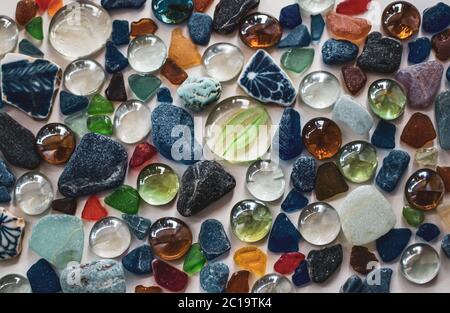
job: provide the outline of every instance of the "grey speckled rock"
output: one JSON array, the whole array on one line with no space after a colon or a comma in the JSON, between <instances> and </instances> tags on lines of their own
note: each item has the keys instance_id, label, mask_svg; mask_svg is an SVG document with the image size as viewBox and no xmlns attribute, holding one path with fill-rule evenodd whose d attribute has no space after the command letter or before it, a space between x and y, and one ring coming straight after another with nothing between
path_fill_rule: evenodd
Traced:
<instances>
[{"instance_id":1,"label":"grey speckled rock","mask_svg":"<svg viewBox=\"0 0 450 313\"><path fill-rule=\"evenodd\" d=\"M435 113L439 142L442 149L446 150L450 150L450 91L445 91L438 95L435 102Z\"/></svg>"},{"instance_id":2,"label":"grey speckled rock","mask_svg":"<svg viewBox=\"0 0 450 313\"><path fill-rule=\"evenodd\" d=\"M309 192L313 190L315 185L316 169L316 163L314 157L304 156L300 156L295 162L292 170L291 177L291 181L293 186L297 191L304 192Z\"/></svg>"},{"instance_id":3,"label":"grey speckled rock","mask_svg":"<svg viewBox=\"0 0 450 313\"><path fill-rule=\"evenodd\" d=\"M341 65L353 61L357 57L359 50L358 46L351 42L346 40L329 39L322 45L322 58L324 63L330 65Z\"/></svg>"},{"instance_id":4,"label":"grey speckled rock","mask_svg":"<svg viewBox=\"0 0 450 313\"><path fill-rule=\"evenodd\" d=\"M207 260L210 261L226 253L231 249L231 245L223 226L218 220L212 219L207 219L201 224L201 228L199 234L198 241L203 252Z\"/></svg>"},{"instance_id":5,"label":"grey speckled rock","mask_svg":"<svg viewBox=\"0 0 450 313\"><path fill-rule=\"evenodd\" d=\"M105 190L118 187L123 183L126 172L128 160L128 154L122 145L107 137L99 134L89 133L83 137L60 177L58 181L58 189L64 196L73 198L93 194Z\"/></svg>"},{"instance_id":6,"label":"grey speckled rock","mask_svg":"<svg viewBox=\"0 0 450 313\"><path fill-rule=\"evenodd\" d=\"M223 263L212 263L207 265L203 267L200 273L200 282L201 286L206 292L213 293L222 293L225 289L228 280L229 274L229 269L227 265Z\"/></svg>"},{"instance_id":7,"label":"grey speckled rock","mask_svg":"<svg viewBox=\"0 0 450 313\"><path fill-rule=\"evenodd\" d=\"M403 151L399 150L393 150L383 159L383 164L381 168L376 177L376 184L382 189L387 192L391 192L394 191L399 182L407 168L409 164L410 160L409 154Z\"/></svg>"},{"instance_id":8,"label":"grey speckled rock","mask_svg":"<svg viewBox=\"0 0 450 313\"><path fill-rule=\"evenodd\" d=\"M60 281L62 289L64 293L126 293L126 287L124 273L121 263L114 260L104 259L103 260L93 261L89 263L69 266L61 273Z\"/></svg>"},{"instance_id":9,"label":"grey speckled rock","mask_svg":"<svg viewBox=\"0 0 450 313\"><path fill-rule=\"evenodd\" d=\"M1 112L0 115L0 149L5 159L12 165L28 169L34 169L38 167L40 163L40 158L36 151L35 144L35 136L27 129L21 125L6 113Z\"/></svg>"},{"instance_id":10,"label":"grey speckled rock","mask_svg":"<svg viewBox=\"0 0 450 313\"><path fill-rule=\"evenodd\" d=\"M318 283L322 283L332 276L335 271L339 268L342 262L343 256L342 246L340 244L332 246L319 250L311 250L308 255L307 259L308 263L308 267L310 272L310 276L313 282Z\"/></svg>"},{"instance_id":11,"label":"grey speckled rock","mask_svg":"<svg viewBox=\"0 0 450 313\"><path fill-rule=\"evenodd\" d=\"M220 0L215 9L213 21L213 28L216 32L224 34L228 34L233 32L238 26L242 19L246 16L249 11L259 5L260 0Z\"/></svg>"},{"instance_id":12,"label":"grey speckled rock","mask_svg":"<svg viewBox=\"0 0 450 313\"><path fill-rule=\"evenodd\" d=\"M198 112L204 110L208 105L213 103L217 101L220 97L222 92L222 88L220 82L212 78L206 77L201 77L197 78L189 78L178 88L177 92L179 96L183 101L186 108Z\"/></svg>"},{"instance_id":13,"label":"grey speckled rock","mask_svg":"<svg viewBox=\"0 0 450 313\"><path fill-rule=\"evenodd\" d=\"M201 211L214 201L216 201L235 188L236 182L233 176L227 172L225 170L220 164L215 161L200 161L195 164L188 167L181 180L181 187L179 192L179 196L177 204L177 209L180 214L184 216L191 216Z\"/></svg>"}]
</instances>

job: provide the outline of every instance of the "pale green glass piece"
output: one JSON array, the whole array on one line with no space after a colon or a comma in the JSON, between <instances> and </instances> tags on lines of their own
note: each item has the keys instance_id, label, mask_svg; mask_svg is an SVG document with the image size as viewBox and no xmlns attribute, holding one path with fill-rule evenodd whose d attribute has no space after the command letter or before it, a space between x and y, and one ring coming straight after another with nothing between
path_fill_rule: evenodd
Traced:
<instances>
[{"instance_id":1,"label":"pale green glass piece","mask_svg":"<svg viewBox=\"0 0 450 313\"><path fill-rule=\"evenodd\" d=\"M402 214L404 218L407 222L410 225L414 227L419 227L423 222L425 218L425 216L422 210L418 210L407 205L402 209Z\"/></svg>"},{"instance_id":2,"label":"pale green glass piece","mask_svg":"<svg viewBox=\"0 0 450 313\"><path fill-rule=\"evenodd\" d=\"M86 112L87 111L81 111L69 116L68 117L64 119L64 124L66 125L73 131L81 138L82 137L86 134L89 133L89 129L87 127L87 122L88 116Z\"/></svg>"},{"instance_id":3,"label":"pale green glass piece","mask_svg":"<svg viewBox=\"0 0 450 313\"><path fill-rule=\"evenodd\" d=\"M395 120L403 114L405 110L407 102L407 97L405 92L401 85L393 80L389 79L381 79L376 81L369 87L368 96L370 106L373 112L379 117L384 120Z\"/></svg>"},{"instance_id":4,"label":"pale green glass piece","mask_svg":"<svg viewBox=\"0 0 450 313\"><path fill-rule=\"evenodd\" d=\"M299 74L303 72L309 68L314 60L315 50L311 48L293 48L288 50L282 55L281 60L282 65L285 69Z\"/></svg>"},{"instance_id":5,"label":"pale green glass piece","mask_svg":"<svg viewBox=\"0 0 450 313\"><path fill-rule=\"evenodd\" d=\"M176 196L179 189L179 180L177 175L168 165L157 163L153 163L143 169L139 174L137 184L140 197L149 204L157 206L164 205L172 201Z\"/></svg>"},{"instance_id":6,"label":"pale green glass piece","mask_svg":"<svg viewBox=\"0 0 450 313\"><path fill-rule=\"evenodd\" d=\"M345 178L351 182L356 183L363 183L369 181L375 174L378 164L376 148L370 143L363 141L353 141L342 147L339 153L337 165Z\"/></svg>"},{"instance_id":7,"label":"pale green glass piece","mask_svg":"<svg viewBox=\"0 0 450 313\"><path fill-rule=\"evenodd\" d=\"M420 168L426 167L434 169L436 168L438 161L438 156L439 152L437 148L435 147L425 147L417 150L415 154L415 160L417 164L418 164Z\"/></svg>"},{"instance_id":8,"label":"pale green glass piece","mask_svg":"<svg viewBox=\"0 0 450 313\"><path fill-rule=\"evenodd\" d=\"M272 215L269 209L261 202L253 200L244 200L239 202L232 208L230 216L230 222L232 230L236 237L243 242L250 243L256 242L267 236L270 231L272 223Z\"/></svg>"}]
</instances>

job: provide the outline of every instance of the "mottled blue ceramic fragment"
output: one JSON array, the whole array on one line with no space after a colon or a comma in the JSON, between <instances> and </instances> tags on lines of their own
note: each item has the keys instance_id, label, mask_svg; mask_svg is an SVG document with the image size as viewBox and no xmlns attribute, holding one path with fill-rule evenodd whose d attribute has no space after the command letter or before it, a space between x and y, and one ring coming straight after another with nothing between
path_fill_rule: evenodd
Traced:
<instances>
[{"instance_id":1,"label":"mottled blue ceramic fragment","mask_svg":"<svg viewBox=\"0 0 450 313\"><path fill-rule=\"evenodd\" d=\"M289 160L299 156L303 149L303 143L301 133L301 120L299 112L292 108L286 108L283 113L279 125L277 132L274 137L273 149L278 152L278 154L281 160Z\"/></svg>"},{"instance_id":2,"label":"mottled blue ceramic fragment","mask_svg":"<svg viewBox=\"0 0 450 313\"><path fill-rule=\"evenodd\" d=\"M380 268L374 270L368 274L364 282L363 286L361 290L362 293L390 293L390 286L391 278L393 273L392 269L388 268Z\"/></svg>"},{"instance_id":3,"label":"mottled blue ceramic fragment","mask_svg":"<svg viewBox=\"0 0 450 313\"><path fill-rule=\"evenodd\" d=\"M283 38L278 44L278 48L283 49L281 48L301 47L305 47L310 45L311 41L311 37L308 28L304 25L300 25L296 27L292 30L292 31L288 33L288 35Z\"/></svg>"},{"instance_id":4,"label":"mottled blue ceramic fragment","mask_svg":"<svg viewBox=\"0 0 450 313\"><path fill-rule=\"evenodd\" d=\"M419 227L416 233L417 236L428 242L432 241L437 238L440 234L441 233L439 227L434 224L430 223L424 223L419 226Z\"/></svg>"},{"instance_id":5,"label":"mottled blue ceramic fragment","mask_svg":"<svg viewBox=\"0 0 450 313\"><path fill-rule=\"evenodd\" d=\"M412 64L417 64L423 62L428 59L429 55L430 55L432 46L431 43L430 39L426 37L420 37L422 38L417 38L417 39L408 43L409 51L408 58L408 62Z\"/></svg>"},{"instance_id":6,"label":"mottled blue ceramic fragment","mask_svg":"<svg viewBox=\"0 0 450 313\"><path fill-rule=\"evenodd\" d=\"M450 6L442 2L440 2L435 5L427 9L423 12L422 23L423 30L429 33L435 33L439 32L443 30L450 25Z\"/></svg>"},{"instance_id":7,"label":"mottled blue ceramic fragment","mask_svg":"<svg viewBox=\"0 0 450 313\"><path fill-rule=\"evenodd\" d=\"M300 8L299 4L295 3L294 4L288 5L282 8L280 12L279 19L280 24L285 28L288 29L292 29L301 24L302 24L302 20L300 12Z\"/></svg>"},{"instance_id":8,"label":"mottled blue ceramic fragment","mask_svg":"<svg viewBox=\"0 0 450 313\"><path fill-rule=\"evenodd\" d=\"M316 14L318 15L311 15L311 38L313 42L319 42L321 38L324 31L325 26L325 22L321 14Z\"/></svg>"},{"instance_id":9,"label":"mottled blue ceramic fragment","mask_svg":"<svg viewBox=\"0 0 450 313\"><path fill-rule=\"evenodd\" d=\"M195 12L193 13L188 22L188 29L190 36L191 40L196 44L204 46L208 45L211 37L212 29L212 18L208 14Z\"/></svg>"},{"instance_id":10,"label":"mottled blue ceramic fragment","mask_svg":"<svg viewBox=\"0 0 450 313\"><path fill-rule=\"evenodd\" d=\"M315 185L316 169L316 163L314 157L304 156L300 156L295 162L292 170L291 177L291 181L293 186L297 191L302 192L309 192L313 190Z\"/></svg>"},{"instance_id":11,"label":"mottled blue ceramic fragment","mask_svg":"<svg viewBox=\"0 0 450 313\"><path fill-rule=\"evenodd\" d=\"M207 77L190 77L184 81L182 85L178 88L177 93L179 97L183 100L183 103L186 108L196 112L199 112L203 110L209 105L218 101L221 95L222 91L222 87L219 81L213 78Z\"/></svg>"},{"instance_id":12,"label":"mottled blue ceramic fragment","mask_svg":"<svg viewBox=\"0 0 450 313\"><path fill-rule=\"evenodd\" d=\"M122 45L126 45L129 44L130 40L130 29L129 22L126 20L114 20L112 26L112 30L111 39L114 45L118 46Z\"/></svg>"},{"instance_id":13,"label":"mottled blue ceramic fragment","mask_svg":"<svg viewBox=\"0 0 450 313\"><path fill-rule=\"evenodd\" d=\"M224 229L222 224L217 220L213 219L207 219L201 224L201 228L199 234L198 241L203 252L207 260L210 261L226 253L231 249L231 245L227 235Z\"/></svg>"},{"instance_id":14,"label":"mottled blue ceramic fragment","mask_svg":"<svg viewBox=\"0 0 450 313\"><path fill-rule=\"evenodd\" d=\"M410 229L404 228L394 228L380 238L376 240L376 247L379 255L383 262L391 262L398 258L409 243L412 233Z\"/></svg>"},{"instance_id":15,"label":"mottled blue ceramic fragment","mask_svg":"<svg viewBox=\"0 0 450 313\"><path fill-rule=\"evenodd\" d=\"M151 225L151 221L149 219L136 215L127 214L123 214L122 219L127 223L130 230L136 237L136 238L140 240L144 240L148 234Z\"/></svg>"},{"instance_id":16,"label":"mottled blue ceramic fragment","mask_svg":"<svg viewBox=\"0 0 450 313\"><path fill-rule=\"evenodd\" d=\"M355 60L358 54L359 50L358 46L351 42L346 40L329 39L322 45L322 58L324 63L328 65L341 65Z\"/></svg>"},{"instance_id":17,"label":"mottled blue ceramic fragment","mask_svg":"<svg viewBox=\"0 0 450 313\"><path fill-rule=\"evenodd\" d=\"M33 57L40 58L44 56L44 53L38 48L30 41L27 39L25 38L21 40L18 46L19 50L20 53L26 55Z\"/></svg>"},{"instance_id":18,"label":"mottled blue ceramic fragment","mask_svg":"<svg viewBox=\"0 0 450 313\"><path fill-rule=\"evenodd\" d=\"M153 255L151 247L148 245L143 245L135 249L130 252L122 258L122 264L124 268L128 271L137 275L143 275L152 273L152 267Z\"/></svg>"},{"instance_id":19,"label":"mottled blue ceramic fragment","mask_svg":"<svg viewBox=\"0 0 450 313\"><path fill-rule=\"evenodd\" d=\"M75 95L69 92L63 90L63 91L60 92L60 109L62 114L67 115L71 115L86 109L89 103L89 99L87 98L88 97Z\"/></svg>"},{"instance_id":20,"label":"mottled blue ceramic fragment","mask_svg":"<svg viewBox=\"0 0 450 313\"><path fill-rule=\"evenodd\" d=\"M383 159L383 164L381 168L376 177L376 184L382 189L387 192L391 192L395 189L407 168L410 161L410 157L408 153L400 150L393 150Z\"/></svg>"},{"instance_id":21,"label":"mottled blue ceramic fragment","mask_svg":"<svg viewBox=\"0 0 450 313\"><path fill-rule=\"evenodd\" d=\"M140 8L145 4L146 0L101 0L101 4L106 10L121 9L136 9Z\"/></svg>"},{"instance_id":22,"label":"mottled blue ceramic fragment","mask_svg":"<svg viewBox=\"0 0 450 313\"><path fill-rule=\"evenodd\" d=\"M57 293L61 291L60 281L56 273L49 262L44 259L41 259L30 267L26 274L30 284L33 293Z\"/></svg>"},{"instance_id":23,"label":"mottled blue ceramic fragment","mask_svg":"<svg viewBox=\"0 0 450 313\"><path fill-rule=\"evenodd\" d=\"M294 189L292 189L284 200L281 205L281 209L285 212L287 213L291 213L302 209L308 205L309 201L303 194L299 192Z\"/></svg>"},{"instance_id":24,"label":"mottled blue ceramic fragment","mask_svg":"<svg viewBox=\"0 0 450 313\"><path fill-rule=\"evenodd\" d=\"M371 143L376 147L386 149L391 149L395 148L395 140L396 126L388 121L380 120L375 130L372 135L371 139Z\"/></svg>"},{"instance_id":25,"label":"mottled blue ceramic fragment","mask_svg":"<svg viewBox=\"0 0 450 313\"><path fill-rule=\"evenodd\" d=\"M450 150L450 91L445 91L439 94L435 101L435 115L439 141L441 148L445 150Z\"/></svg>"},{"instance_id":26,"label":"mottled blue ceramic fragment","mask_svg":"<svg viewBox=\"0 0 450 313\"><path fill-rule=\"evenodd\" d=\"M117 48L113 43L112 41L108 41L106 45L105 64L105 70L109 73L111 74L120 72L126 68L127 68L129 64L128 60Z\"/></svg>"},{"instance_id":27,"label":"mottled blue ceramic fragment","mask_svg":"<svg viewBox=\"0 0 450 313\"><path fill-rule=\"evenodd\" d=\"M308 270L308 266L307 261L303 260L295 270L294 274L292 276L292 280L293 284L297 287L299 287L303 286L307 284L311 281Z\"/></svg>"},{"instance_id":28,"label":"mottled blue ceramic fragment","mask_svg":"<svg viewBox=\"0 0 450 313\"><path fill-rule=\"evenodd\" d=\"M275 253L295 252L299 251L299 242L301 237L299 232L289 219L284 213L279 213L273 224L269 237L268 242L268 250Z\"/></svg>"},{"instance_id":29,"label":"mottled blue ceramic fragment","mask_svg":"<svg viewBox=\"0 0 450 313\"><path fill-rule=\"evenodd\" d=\"M229 274L229 269L227 265L223 263L209 263L204 266L200 272L200 284L203 290L210 293L222 293L225 289L228 280Z\"/></svg>"}]
</instances>

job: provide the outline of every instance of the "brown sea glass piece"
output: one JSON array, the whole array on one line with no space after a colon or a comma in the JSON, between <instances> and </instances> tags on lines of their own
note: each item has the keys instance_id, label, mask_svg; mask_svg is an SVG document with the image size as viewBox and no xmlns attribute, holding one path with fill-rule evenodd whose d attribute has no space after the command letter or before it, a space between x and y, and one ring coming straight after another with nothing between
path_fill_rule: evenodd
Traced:
<instances>
[{"instance_id":1,"label":"brown sea glass piece","mask_svg":"<svg viewBox=\"0 0 450 313\"><path fill-rule=\"evenodd\" d=\"M127 101L127 94L123 76L124 75L120 72L116 73L115 72L112 76L109 84L105 91L106 98L111 101Z\"/></svg>"},{"instance_id":2,"label":"brown sea glass piece","mask_svg":"<svg viewBox=\"0 0 450 313\"><path fill-rule=\"evenodd\" d=\"M317 200L322 201L334 197L334 196L348 191L349 188L344 178L334 162L327 162L319 166L317 171L315 185L315 191Z\"/></svg>"},{"instance_id":3,"label":"brown sea glass piece","mask_svg":"<svg viewBox=\"0 0 450 313\"><path fill-rule=\"evenodd\" d=\"M240 26L239 33L240 38L244 44L251 48L258 49L265 48L269 48L275 46L280 40L283 33L283 30L281 25L276 18L266 14L260 13L255 13L246 17L243 21Z\"/></svg>"},{"instance_id":4,"label":"brown sea glass piece","mask_svg":"<svg viewBox=\"0 0 450 313\"><path fill-rule=\"evenodd\" d=\"M38 9L38 7L34 0L22 0L17 3L16 8L15 17L17 24L23 26L25 25L33 19L37 13Z\"/></svg>"},{"instance_id":5,"label":"brown sea glass piece","mask_svg":"<svg viewBox=\"0 0 450 313\"><path fill-rule=\"evenodd\" d=\"M342 143L342 137L340 129L337 124L328 118L320 117L311 120L307 123L305 125L302 132L302 136L304 144L308 151L318 160L322 160L331 158L338 153Z\"/></svg>"},{"instance_id":6,"label":"brown sea glass piece","mask_svg":"<svg viewBox=\"0 0 450 313\"><path fill-rule=\"evenodd\" d=\"M366 19L353 17L346 15L340 14L333 12L329 12L326 17L326 24L329 30L336 38L348 40L357 43L362 42L366 38L370 31L372 27Z\"/></svg>"},{"instance_id":7,"label":"brown sea glass piece","mask_svg":"<svg viewBox=\"0 0 450 313\"><path fill-rule=\"evenodd\" d=\"M436 208L442 199L445 191L444 181L438 173L430 169L425 169L425 168L417 171L410 176L405 186L405 197L410 205L417 209L428 211Z\"/></svg>"},{"instance_id":8,"label":"brown sea glass piece","mask_svg":"<svg viewBox=\"0 0 450 313\"><path fill-rule=\"evenodd\" d=\"M361 274L366 275L374 269L378 262L378 260L374 253L370 252L367 247L361 246L353 246L351 252L350 260L350 264L355 271Z\"/></svg>"},{"instance_id":9,"label":"brown sea glass piece","mask_svg":"<svg viewBox=\"0 0 450 313\"><path fill-rule=\"evenodd\" d=\"M388 36L396 38L402 40L407 39L417 34L420 28L421 21L421 17L419 12L417 8L410 3L403 1L397 1L388 5L383 12L382 17L382 25L384 30Z\"/></svg>"},{"instance_id":10,"label":"brown sea glass piece","mask_svg":"<svg viewBox=\"0 0 450 313\"><path fill-rule=\"evenodd\" d=\"M187 69L201 64L201 56L195 44L191 40L191 39L184 36L181 28L175 28L172 32L171 43L169 49L169 58L170 58L183 69Z\"/></svg>"},{"instance_id":11,"label":"brown sea glass piece","mask_svg":"<svg viewBox=\"0 0 450 313\"><path fill-rule=\"evenodd\" d=\"M138 21L135 21L131 23L131 31L130 35L133 37L141 36L150 34L154 34L158 29L157 25L152 19L148 18L143 18Z\"/></svg>"},{"instance_id":12,"label":"brown sea glass piece","mask_svg":"<svg viewBox=\"0 0 450 313\"><path fill-rule=\"evenodd\" d=\"M402 142L403 142L415 148L419 148L423 147L426 143L435 139L436 137L436 132L432 122L430 118L426 115L419 112L417 112L412 115L410 119L404 128L400 138Z\"/></svg>"},{"instance_id":13,"label":"brown sea glass piece","mask_svg":"<svg viewBox=\"0 0 450 313\"><path fill-rule=\"evenodd\" d=\"M442 61L447 61L450 57L450 28L448 28L437 34L432 37L432 47L435 52L436 58Z\"/></svg>"},{"instance_id":14,"label":"brown sea glass piece","mask_svg":"<svg viewBox=\"0 0 450 313\"><path fill-rule=\"evenodd\" d=\"M359 91L363 89L367 82L367 75L357 66L343 66L341 70L345 85L348 90L352 95L356 95Z\"/></svg>"},{"instance_id":15,"label":"brown sea glass piece","mask_svg":"<svg viewBox=\"0 0 450 313\"><path fill-rule=\"evenodd\" d=\"M444 183L445 189L446 192L450 192L450 167L442 167L438 166L437 168L437 172L442 179Z\"/></svg>"},{"instance_id":16,"label":"brown sea glass piece","mask_svg":"<svg viewBox=\"0 0 450 313\"><path fill-rule=\"evenodd\" d=\"M62 199L57 199L53 201L52 200L51 206L52 210L65 214L70 215L74 215L76 214L77 206L77 202L76 198L60 198Z\"/></svg>"},{"instance_id":17,"label":"brown sea glass piece","mask_svg":"<svg viewBox=\"0 0 450 313\"><path fill-rule=\"evenodd\" d=\"M168 57L165 63L161 69L161 74L166 78L173 84L176 85L181 85L188 77L188 75L176 62L169 58Z\"/></svg>"},{"instance_id":18,"label":"brown sea glass piece","mask_svg":"<svg viewBox=\"0 0 450 313\"><path fill-rule=\"evenodd\" d=\"M249 291L249 278L250 272L246 270L242 270L236 272L232 274L227 284L225 291L227 293L248 293Z\"/></svg>"},{"instance_id":19,"label":"brown sea glass piece","mask_svg":"<svg viewBox=\"0 0 450 313\"><path fill-rule=\"evenodd\" d=\"M198 12L205 12L211 4L214 1L212 0L194 0L194 10Z\"/></svg>"},{"instance_id":20,"label":"brown sea glass piece","mask_svg":"<svg viewBox=\"0 0 450 313\"><path fill-rule=\"evenodd\" d=\"M162 293L163 291L160 287L156 286L151 286L147 287L142 285L137 285L135 288L135 293Z\"/></svg>"},{"instance_id":21,"label":"brown sea glass piece","mask_svg":"<svg viewBox=\"0 0 450 313\"><path fill-rule=\"evenodd\" d=\"M64 164L69 160L75 148L76 143L74 134L68 127L63 124L57 123L46 124L36 135L36 147L38 152L42 159L51 164Z\"/></svg>"}]
</instances>

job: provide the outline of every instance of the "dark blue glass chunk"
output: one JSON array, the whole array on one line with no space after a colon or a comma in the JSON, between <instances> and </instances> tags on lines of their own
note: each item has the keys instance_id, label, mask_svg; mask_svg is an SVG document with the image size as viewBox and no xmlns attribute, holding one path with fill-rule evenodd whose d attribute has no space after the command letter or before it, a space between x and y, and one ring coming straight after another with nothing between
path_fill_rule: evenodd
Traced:
<instances>
[{"instance_id":1,"label":"dark blue glass chunk","mask_svg":"<svg viewBox=\"0 0 450 313\"><path fill-rule=\"evenodd\" d=\"M111 74L115 73L120 72L125 69L129 65L128 60L117 48L113 43L112 41L108 41L106 45L105 64L105 68L107 72Z\"/></svg>"},{"instance_id":2,"label":"dark blue glass chunk","mask_svg":"<svg viewBox=\"0 0 450 313\"><path fill-rule=\"evenodd\" d=\"M275 253L293 252L297 252L299 249L299 241L301 237L299 232L289 219L284 213L279 213L273 224L272 229L269 236L268 245L268 250Z\"/></svg>"},{"instance_id":3,"label":"dark blue glass chunk","mask_svg":"<svg viewBox=\"0 0 450 313\"><path fill-rule=\"evenodd\" d=\"M415 64L423 62L428 59L429 55L430 55L432 46L431 43L430 39L426 37L420 37L422 38L417 38L417 39L408 43L409 51L408 58L408 62L412 64Z\"/></svg>"},{"instance_id":4,"label":"dark blue glass chunk","mask_svg":"<svg viewBox=\"0 0 450 313\"><path fill-rule=\"evenodd\" d=\"M371 143L376 147L386 149L391 149L395 148L395 140L396 126L388 121L380 120L371 138Z\"/></svg>"},{"instance_id":5,"label":"dark blue glass chunk","mask_svg":"<svg viewBox=\"0 0 450 313\"><path fill-rule=\"evenodd\" d=\"M307 284L311 281L308 270L308 265L306 261L302 261L296 269L292 277L292 281L295 286L298 287L303 286Z\"/></svg>"},{"instance_id":6,"label":"dark blue glass chunk","mask_svg":"<svg viewBox=\"0 0 450 313\"><path fill-rule=\"evenodd\" d=\"M129 35L130 37L130 29L129 22L126 20L114 20L113 23L113 28L111 38L112 41L116 46L125 45L129 44L130 40Z\"/></svg>"},{"instance_id":7,"label":"dark blue glass chunk","mask_svg":"<svg viewBox=\"0 0 450 313\"><path fill-rule=\"evenodd\" d=\"M409 242L412 234L411 230L404 228L399 228L397 229L391 229L388 233L376 240L376 247L379 255L381 259L385 262L391 262L398 258L401 254Z\"/></svg>"},{"instance_id":8,"label":"dark blue glass chunk","mask_svg":"<svg viewBox=\"0 0 450 313\"><path fill-rule=\"evenodd\" d=\"M428 242L432 241L440 235L440 229L435 224L429 223L423 223L418 229L416 233L417 236Z\"/></svg>"},{"instance_id":9,"label":"dark blue glass chunk","mask_svg":"<svg viewBox=\"0 0 450 313\"><path fill-rule=\"evenodd\" d=\"M60 92L60 109L62 114L66 115L70 115L83 110L86 109L89 103L89 99L87 97L75 95L63 90L63 91Z\"/></svg>"},{"instance_id":10,"label":"dark blue glass chunk","mask_svg":"<svg viewBox=\"0 0 450 313\"><path fill-rule=\"evenodd\" d=\"M292 29L301 24L302 24L302 20L300 12L300 8L299 4L295 3L284 7L281 9L279 19L280 23L283 27L288 29Z\"/></svg>"},{"instance_id":11,"label":"dark blue glass chunk","mask_svg":"<svg viewBox=\"0 0 450 313\"><path fill-rule=\"evenodd\" d=\"M139 275L152 274L152 267L153 255L151 247L148 245L143 245L135 249L130 252L122 258L122 264L125 269L134 274Z\"/></svg>"},{"instance_id":12,"label":"dark blue glass chunk","mask_svg":"<svg viewBox=\"0 0 450 313\"><path fill-rule=\"evenodd\" d=\"M292 189L284 200L281 205L281 209L285 212L287 213L291 213L302 209L308 205L309 201L303 194L299 192L294 189Z\"/></svg>"},{"instance_id":13,"label":"dark blue glass chunk","mask_svg":"<svg viewBox=\"0 0 450 313\"><path fill-rule=\"evenodd\" d=\"M56 293L61 291L61 287L60 283L59 278L49 262L44 259L41 259L30 267L26 274L30 284L33 293Z\"/></svg>"},{"instance_id":14,"label":"dark blue glass chunk","mask_svg":"<svg viewBox=\"0 0 450 313\"><path fill-rule=\"evenodd\" d=\"M310 45L311 41L311 37L308 28L304 25L300 25L296 27L295 27L290 33L279 42L278 47L279 48L301 47L305 47Z\"/></svg>"},{"instance_id":15,"label":"dark blue glass chunk","mask_svg":"<svg viewBox=\"0 0 450 313\"><path fill-rule=\"evenodd\" d=\"M342 293L360 293L363 287L363 282L360 277L356 275L351 275L353 276L349 277L341 288L340 291Z\"/></svg>"}]
</instances>

